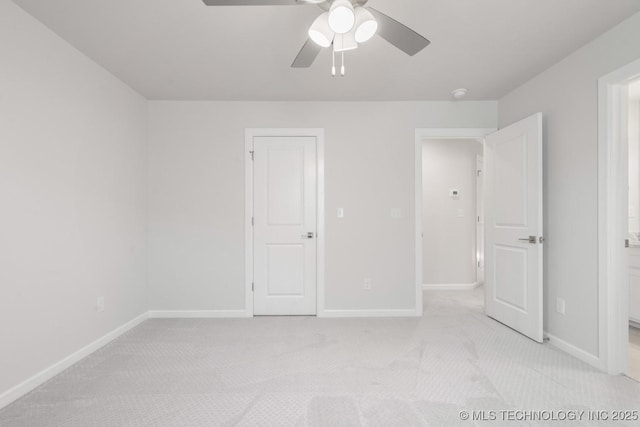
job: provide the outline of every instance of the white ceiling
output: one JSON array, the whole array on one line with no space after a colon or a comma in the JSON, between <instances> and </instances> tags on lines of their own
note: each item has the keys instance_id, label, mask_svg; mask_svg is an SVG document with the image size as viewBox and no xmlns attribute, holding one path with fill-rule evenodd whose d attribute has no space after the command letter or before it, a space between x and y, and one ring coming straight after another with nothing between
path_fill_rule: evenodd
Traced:
<instances>
[{"instance_id":1,"label":"white ceiling","mask_svg":"<svg viewBox=\"0 0 640 427\"><path fill-rule=\"evenodd\" d=\"M248 6L207 7L199 0L13 0L20 6L90 57L149 99L186 100L448 100L453 89L464 86L470 90L467 99L478 100L497 99L640 9L640 0L370 0L368 4L409 26L431 40L433 44L411 58L377 36L346 56L347 77L331 78L331 54L323 50L310 69L290 69L290 65L306 38L306 30L321 11L317 6Z\"/></svg>"}]
</instances>

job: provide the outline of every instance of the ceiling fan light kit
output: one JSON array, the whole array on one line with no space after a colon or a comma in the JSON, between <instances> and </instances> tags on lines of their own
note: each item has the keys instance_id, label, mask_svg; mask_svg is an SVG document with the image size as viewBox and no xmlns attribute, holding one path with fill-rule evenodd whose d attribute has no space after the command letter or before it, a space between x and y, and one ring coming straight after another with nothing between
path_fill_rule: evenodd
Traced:
<instances>
[{"instance_id":1,"label":"ceiling fan light kit","mask_svg":"<svg viewBox=\"0 0 640 427\"><path fill-rule=\"evenodd\" d=\"M373 37L376 33L378 29L378 23L375 19L372 13L366 9L362 7L356 7L356 15L355 32L354 36L357 43L363 43L367 41Z\"/></svg>"},{"instance_id":2,"label":"ceiling fan light kit","mask_svg":"<svg viewBox=\"0 0 640 427\"><path fill-rule=\"evenodd\" d=\"M331 5L328 18L329 28L337 34L343 34L351 31L355 23L355 12L353 6L349 0L334 0Z\"/></svg>"},{"instance_id":3,"label":"ceiling fan light kit","mask_svg":"<svg viewBox=\"0 0 640 427\"><path fill-rule=\"evenodd\" d=\"M322 47L329 47L334 39L334 32L330 29L328 21L329 17L329 12L325 12L318 17L313 23L308 32L308 35L311 40L317 44Z\"/></svg>"},{"instance_id":4,"label":"ceiling fan light kit","mask_svg":"<svg viewBox=\"0 0 640 427\"><path fill-rule=\"evenodd\" d=\"M202 0L208 6L271 6L316 5L325 11L314 21L308 31L308 38L299 52L291 66L295 68L307 68L311 66L318 55L323 48L332 47L333 64L332 73L335 77L335 53L340 53L342 57L341 75L344 75L344 52L358 48L358 43L364 43L377 34L394 46L411 56L415 55L430 44L429 40L396 20L370 7L364 7L368 0Z\"/></svg>"},{"instance_id":5,"label":"ceiling fan light kit","mask_svg":"<svg viewBox=\"0 0 640 427\"><path fill-rule=\"evenodd\" d=\"M333 47L334 52L343 52L356 49L358 45L355 38L353 33L346 33L344 34L336 34L333 43L334 49Z\"/></svg>"}]
</instances>

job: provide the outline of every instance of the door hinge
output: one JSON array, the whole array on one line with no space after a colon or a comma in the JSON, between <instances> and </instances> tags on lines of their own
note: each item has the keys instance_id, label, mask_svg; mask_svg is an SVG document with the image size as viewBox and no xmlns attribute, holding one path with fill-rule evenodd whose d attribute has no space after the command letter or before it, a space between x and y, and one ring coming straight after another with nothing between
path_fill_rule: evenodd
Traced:
<instances>
[{"instance_id":1,"label":"door hinge","mask_svg":"<svg viewBox=\"0 0 640 427\"><path fill-rule=\"evenodd\" d=\"M477 177L480 177L481 171L482 170L477 170Z\"/></svg>"},{"instance_id":2,"label":"door hinge","mask_svg":"<svg viewBox=\"0 0 640 427\"><path fill-rule=\"evenodd\" d=\"M254 282L252 282L252 292L254 292Z\"/></svg>"},{"instance_id":3,"label":"door hinge","mask_svg":"<svg viewBox=\"0 0 640 427\"><path fill-rule=\"evenodd\" d=\"M251 160L253 161L254 159L254 151L252 150L250 151L249 152L251 156Z\"/></svg>"},{"instance_id":4,"label":"door hinge","mask_svg":"<svg viewBox=\"0 0 640 427\"><path fill-rule=\"evenodd\" d=\"M252 226L256 225L255 224L255 220L254 217L252 217L251 222Z\"/></svg>"},{"instance_id":5,"label":"door hinge","mask_svg":"<svg viewBox=\"0 0 640 427\"><path fill-rule=\"evenodd\" d=\"M625 240L624 244L625 243L624 247L626 248L630 248L630 241L629 239L625 239Z\"/></svg>"}]
</instances>

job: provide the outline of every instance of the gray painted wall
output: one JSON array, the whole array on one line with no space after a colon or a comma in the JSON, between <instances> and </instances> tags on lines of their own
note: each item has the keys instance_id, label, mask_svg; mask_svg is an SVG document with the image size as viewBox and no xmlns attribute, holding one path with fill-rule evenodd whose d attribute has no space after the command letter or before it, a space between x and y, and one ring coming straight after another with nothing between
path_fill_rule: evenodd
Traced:
<instances>
[{"instance_id":1,"label":"gray painted wall","mask_svg":"<svg viewBox=\"0 0 640 427\"><path fill-rule=\"evenodd\" d=\"M145 225L146 221L146 101L141 97L13 4L2 1L0 7L0 193L0 394L73 353L146 311ZM105 297L105 312L95 312L96 297Z\"/></svg>"},{"instance_id":2,"label":"gray painted wall","mask_svg":"<svg viewBox=\"0 0 640 427\"><path fill-rule=\"evenodd\" d=\"M219 310L244 308L244 148L245 128L325 127L326 309L342 310L415 309L415 195L415 129L423 127L495 127L497 122L497 103L493 102L287 102L150 102L149 201L149 264L150 310ZM362 286L364 277L373 278L372 289L366 292ZM401 208L401 220L391 218L391 208ZM338 219L335 212L341 206L345 211L345 219Z\"/></svg>"},{"instance_id":3,"label":"gray painted wall","mask_svg":"<svg viewBox=\"0 0 640 427\"><path fill-rule=\"evenodd\" d=\"M426 140L423 144L423 181L422 185L423 191L423 284L472 284L476 282L476 158L482 151L482 144L474 140ZM459 189L459 198L450 198L449 189ZM459 216L461 209L463 217Z\"/></svg>"},{"instance_id":4,"label":"gray painted wall","mask_svg":"<svg viewBox=\"0 0 640 427\"><path fill-rule=\"evenodd\" d=\"M640 14L635 14L630 18L499 100L500 127L502 127L539 111L544 113L544 134L545 248L545 328L549 333L593 355L598 355L598 230L597 226L598 180L597 134L598 106L597 84L598 78L635 60L640 58ZM555 312L557 296L566 299L566 315L561 315Z\"/></svg>"}]
</instances>

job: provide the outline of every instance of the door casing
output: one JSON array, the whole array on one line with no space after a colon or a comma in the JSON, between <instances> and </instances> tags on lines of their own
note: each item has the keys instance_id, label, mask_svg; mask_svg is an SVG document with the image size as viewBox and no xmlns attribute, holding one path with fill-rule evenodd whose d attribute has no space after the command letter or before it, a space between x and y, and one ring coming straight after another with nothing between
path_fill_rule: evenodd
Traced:
<instances>
[{"instance_id":1,"label":"door casing","mask_svg":"<svg viewBox=\"0 0 640 427\"><path fill-rule=\"evenodd\" d=\"M628 83L640 77L640 58L598 79L598 251L598 303L599 341L598 354L593 363L589 358L587 361L610 374L628 373L628 344L629 292L627 252L624 247L624 240L627 234L628 206L626 189L628 185L627 157L628 131L627 117L628 111Z\"/></svg>"},{"instance_id":2,"label":"door casing","mask_svg":"<svg viewBox=\"0 0 640 427\"><path fill-rule=\"evenodd\" d=\"M247 128L245 132L245 315L252 318L254 314L253 291L254 274L253 269L254 264L253 245L253 161L252 157L253 147L253 141L255 137L316 137L317 201L316 205L317 215L316 244L317 251L316 274L316 290L317 294L316 305L318 318L324 315L325 299L325 242L324 189L324 129L318 128Z\"/></svg>"}]
</instances>

